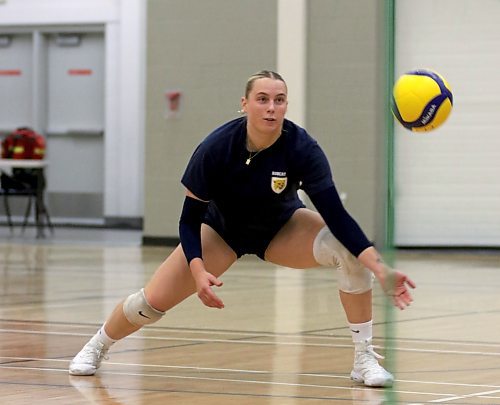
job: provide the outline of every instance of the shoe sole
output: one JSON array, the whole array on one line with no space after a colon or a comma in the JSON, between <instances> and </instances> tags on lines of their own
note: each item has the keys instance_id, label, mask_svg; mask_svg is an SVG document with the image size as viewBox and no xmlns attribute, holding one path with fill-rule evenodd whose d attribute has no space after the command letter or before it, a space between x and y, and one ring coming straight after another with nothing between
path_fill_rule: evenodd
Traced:
<instances>
[{"instance_id":1,"label":"shoe sole","mask_svg":"<svg viewBox=\"0 0 500 405\"><path fill-rule=\"evenodd\" d=\"M93 370L85 370L69 369L68 371L70 375L79 376L93 376L96 372L97 371L96 369L92 371Z\"/></svg>"},{"instance_id":2,"label":"shoe sole","mask_svg":"<svg viewBox=\"0 0 500 405\"><path fill-rule=\"evenodd\" d=\"M357 373L354 371L352 371L350 376L353 381L364 384L366 386L370 387L387 388L392 387L393 383L393 380L389 379L381 380L383 381L378 381L375 383L368 384L361 375Z\"/></svg>"}]
</instances>

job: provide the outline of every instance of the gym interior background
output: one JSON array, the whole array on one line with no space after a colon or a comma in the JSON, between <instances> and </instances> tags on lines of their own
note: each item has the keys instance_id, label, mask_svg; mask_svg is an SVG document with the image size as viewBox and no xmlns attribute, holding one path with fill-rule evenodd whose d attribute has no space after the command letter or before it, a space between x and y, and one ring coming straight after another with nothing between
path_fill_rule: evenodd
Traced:
<instances>
[{"instance_id":1,"label":"gym interior background","mask_svg":"<svg viewBox=\"0 0 500 405\"><path fill-rule=\"evenodd\" d=\"M144 244L175 242L183 194L180 178L193 149L214 127L236 116L247 76L263 68L279 70L288 82L290 101L289 118L302 125L320 142L332 163L335 180L349 210L377 245L487 247L500 247L500 185L494 173L499 173L500 139L497 135L500 78L493 72L499 61L498 44L500 29L494 18L500 8L496 0L421 0L417 9L411 0L210 0L43 0L5 0L0 3L0 93L10 95L0 98L0 133L4 134L18 126L29 125L45 135L48 142L47 199L53 222L142 229ZM389 110L389 93L393 78L407 70L422 67L433 68L448 78L454 94L454 109L447 123L433 134L414 134L394 125Z\"/></svg>"}]
</instances>

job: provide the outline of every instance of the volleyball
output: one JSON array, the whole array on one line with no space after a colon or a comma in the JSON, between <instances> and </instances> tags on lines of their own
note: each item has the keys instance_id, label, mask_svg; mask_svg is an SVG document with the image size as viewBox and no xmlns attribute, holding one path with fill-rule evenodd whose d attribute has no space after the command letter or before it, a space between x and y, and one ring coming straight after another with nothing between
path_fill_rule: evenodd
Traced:
<instances>
[{"instance_id":1,"label":"volleyball","mask_svg":"<svg viewBox=\"0 0 500 405\"><path fill-rule=\"evenodd\" d=\"M409 130L417 132L423 132L435 129L442 125L448 117L452 109L453 103L453 97L449 84L441 75L434 71L425 69L418 69L406 73L400 76L394 85L393 90L392 110L393 114L400 124Z\"/></svg>"}]
</instances>

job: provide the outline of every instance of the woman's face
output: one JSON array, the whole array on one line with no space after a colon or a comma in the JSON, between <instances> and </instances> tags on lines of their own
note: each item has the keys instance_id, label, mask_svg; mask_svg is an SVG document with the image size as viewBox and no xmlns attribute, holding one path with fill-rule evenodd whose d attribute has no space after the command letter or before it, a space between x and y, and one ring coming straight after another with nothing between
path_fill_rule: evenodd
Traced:
<instances>
[{"instance_id":1,"label":"woman's face","mask_svg":"<svg viewBox=\"0 0 500 405\"><path fill-rule=\"evenodd\" d=\"M241 103L243 112L247 113L247 124L250 130L254 130L262 134L267 134L274 135L280 133L287 108L287 90L286 85L283 81L269 78L261 78L254 81L252 88L247 97L242 97Z\"/></svg>"}]
</instances>

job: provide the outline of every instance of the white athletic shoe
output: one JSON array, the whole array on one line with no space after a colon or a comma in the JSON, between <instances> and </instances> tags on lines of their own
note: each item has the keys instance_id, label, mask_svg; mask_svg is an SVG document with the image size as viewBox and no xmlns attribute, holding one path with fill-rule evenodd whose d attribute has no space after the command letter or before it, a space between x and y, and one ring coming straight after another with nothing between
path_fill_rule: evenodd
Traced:
<instances>
[{"instance_id":1,"label":"white athletic shoe","mask_svg":"<svg viewBox=\"0 0 500 405\"><path fill-rule=\"evenodd\" d=\"M101 342L92 338L73 359L70 363L69 368L69 374L73 375L88 376L94 375L97 370L100 366L103 359L109 359L106 355L109 349Z\"/></svg>"},{"instance_id":2,"label":"white athletic shoe","mask_svg":"<svg viewBox=\"0 0 500 405\"><path fill-rule=\"evenodd\" d=\"M351 373L351 379L357 382L363 383L365 386L374 387L391 387L395 378L378 363L378 359L383 359L383 357L375 352L371 343L371 339L366 341L359 343L355 343L355 355L353 369Z\"/></svg>"}]
</instances>

